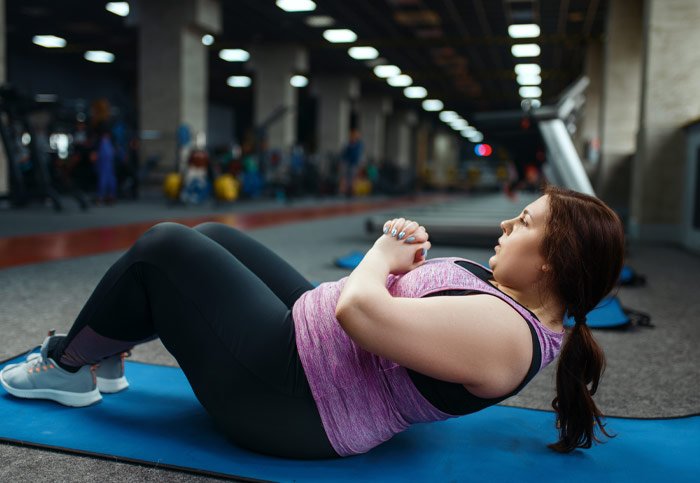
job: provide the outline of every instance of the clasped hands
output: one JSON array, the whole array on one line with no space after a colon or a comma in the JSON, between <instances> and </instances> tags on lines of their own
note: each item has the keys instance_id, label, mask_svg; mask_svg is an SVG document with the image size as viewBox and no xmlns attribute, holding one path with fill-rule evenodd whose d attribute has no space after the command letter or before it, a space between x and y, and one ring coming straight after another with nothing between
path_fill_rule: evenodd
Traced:
<instances>
[{"instance_id":1,"label":"clasped hands","mask_svg":"<svg viewBox=\"0 0 700 483\"><path fill-rule=\"evenodd\" d=\"M425 262L428 249L431 247L428 234L424 227L414 221L403 218L395 218L386 222L383 226L383 234L378 238L370 251L379 255L389 264L390 274L403 274L416 268Z\"/></svg>"}]
</instances>

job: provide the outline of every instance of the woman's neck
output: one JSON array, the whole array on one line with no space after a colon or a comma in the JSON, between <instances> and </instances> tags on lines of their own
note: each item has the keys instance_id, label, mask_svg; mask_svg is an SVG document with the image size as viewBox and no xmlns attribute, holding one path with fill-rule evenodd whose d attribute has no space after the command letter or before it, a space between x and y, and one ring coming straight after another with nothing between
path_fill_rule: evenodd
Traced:
<instances>
[{"instance_id":1,"label":"woman's neck","mask_svg":"<svg viewBox=\"0 0 700 483\"><path fill-rule=\"evenodd\" d=\"M564 307L557 298L547 293L543 294L539 289L519 290L501 284L492 279L492 284L529 310L534 313L541 322L554 331L559 331L563 330Z\"/></svg>"}]
</instances>

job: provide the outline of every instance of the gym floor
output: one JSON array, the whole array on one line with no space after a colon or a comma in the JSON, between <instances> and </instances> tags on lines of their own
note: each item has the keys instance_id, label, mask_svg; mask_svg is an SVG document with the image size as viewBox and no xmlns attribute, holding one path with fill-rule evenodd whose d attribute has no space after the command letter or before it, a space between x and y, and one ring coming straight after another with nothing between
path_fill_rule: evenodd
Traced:
<instances>
[{"instance_id":1,"label":"gym floor","mask_svg":"<svg viewBox=\"0 0 700 483\"><path fill-rule=\"evenodd\" d=\"M103 274L137 236L153 224L167 220L191 225L207 220L219 220L240 228L281 255L311 281L322 282L346 276L350 271L334 267L333 260L354 250L366 251L380 234L366 234L364 221L370 215L425 204L450 203L455 197L427 195L414 198L373 197L355 200L307 198L285 205L272 201L250 201L217 207L168 207L157 197L146 197L136 202L122 201L112 206L94 207L83 214L66 199L64 213L53 213L50 208L37 205L20 210L0 209L0 324L1 336L0 361L40 344L51 327L65 333ZM653 328L639 328L627 331L597 331L596 336L607 356L607 368L595 399L605 415L641 418L676 417L700 412L700 357L697 348L700 343L700 299L696 294L696 279L700 269L700 257L670 245L639 243L629 245L627 264L648 278L646 287L622 287L617 294L624 306L652 314ZM0 481L96 481L208 481L213 479L179 472L0 443ZM554 363L535 378L521 393L503 404L549 410L554 393ZM434 244L427 257L458 256L486 264L492 250ZM178 365L158 341L136 347L131 359L150 363Z\"/></svg>"}]
</instances>

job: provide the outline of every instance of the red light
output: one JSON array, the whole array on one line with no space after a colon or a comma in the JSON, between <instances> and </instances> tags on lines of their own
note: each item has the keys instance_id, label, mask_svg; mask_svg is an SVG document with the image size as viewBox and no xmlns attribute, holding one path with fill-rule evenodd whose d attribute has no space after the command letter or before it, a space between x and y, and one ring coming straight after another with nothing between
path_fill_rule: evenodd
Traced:
<instances>
[{"instance_id":1,"label":"red light","mask_svg":"<svg viewBox=\"0 0 700 483\"><path fill-rule=\"evenodd\" d=\"M491 155L493 151L492 147L488 144L477 144L474 149L475 153L477 156L484 157L489 156Z\"/></svg>"}]
</instances>

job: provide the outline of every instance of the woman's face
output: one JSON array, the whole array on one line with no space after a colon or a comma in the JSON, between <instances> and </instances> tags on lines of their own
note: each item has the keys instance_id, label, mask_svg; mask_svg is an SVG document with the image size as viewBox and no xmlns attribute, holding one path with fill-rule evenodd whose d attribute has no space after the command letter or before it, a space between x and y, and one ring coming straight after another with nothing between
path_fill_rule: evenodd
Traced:
<instances>
[{"instance_id":1,"label":"woman's face","mask_svg":"<svg viewBox=\"0 0 700 483\"><path fill-rule=\"evenodd\" d=\"M494 279L501 284L516 289L524 290L538 282L543 274L543 267L546 263L540 251L541 246L549 213L549 205L548 196L544 195L530 204L515 218L503 221L501 225L503 233L499 238L499 245L495 247L495 254L489 259L489 265L494 273Z\"/></svg>"}]
</instances>

